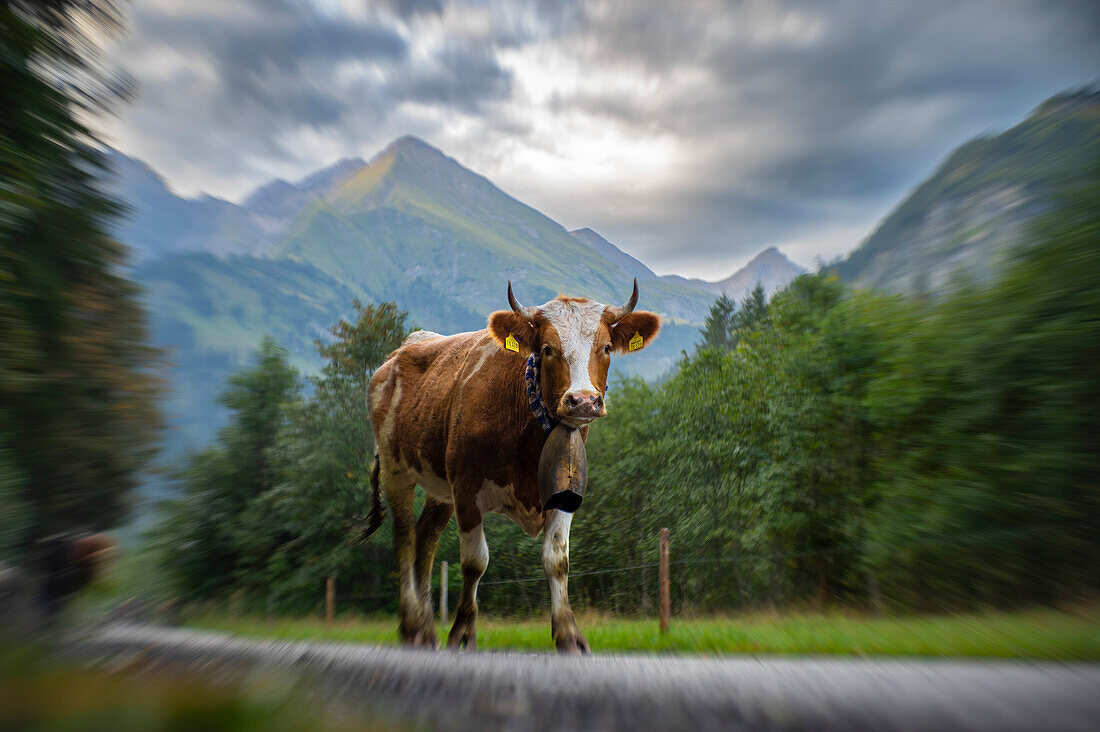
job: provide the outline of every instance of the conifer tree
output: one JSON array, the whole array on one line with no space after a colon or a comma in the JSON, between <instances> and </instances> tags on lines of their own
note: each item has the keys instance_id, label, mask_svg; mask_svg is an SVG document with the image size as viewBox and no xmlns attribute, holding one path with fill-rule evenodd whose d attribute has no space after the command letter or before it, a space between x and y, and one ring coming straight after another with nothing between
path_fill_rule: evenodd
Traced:
<instances>
[{"instance_id":1,"label":"conifer tree","mask_svg":"<svg viewBox=\"0 0 1100 732\"><path fill-rule=\"evenodd\" d=\"M151 372L155 353L146 343L144 318L135 287L122 273L125 249L107 234L111 220L120 214L120 205L98 188L104 159L88 122L127 95L127 83L110 73L99 60L91 37L120 30L122 18L115 4L106 0L5 1L0 3L0 452L3 456L0 481L8 483L4 505L19 507L18 512L0 509L5 523L18 514L20 526L5 526L4 542L25 547L37 537L64 530L107 528L124 518L140 471L153 452L159 422L154 400L157 383Z\"/></svg>"}]
</instances>

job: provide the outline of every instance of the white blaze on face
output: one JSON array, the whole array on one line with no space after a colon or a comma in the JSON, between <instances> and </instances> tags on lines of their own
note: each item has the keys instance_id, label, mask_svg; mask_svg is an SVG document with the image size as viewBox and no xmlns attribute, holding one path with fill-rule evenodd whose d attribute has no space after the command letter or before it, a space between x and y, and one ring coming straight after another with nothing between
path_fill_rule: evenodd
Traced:
<instances>
[{"instance_id":1,"label":"white blaze on face","mask_svg":"<svg viewBox=\"0 0 1100 732\"><path fill-rule=\"evenodd\" d=\"M560 300L554 300L540 308L540 311L555 328L561 341L562 351L570 372L570 385L566 393L587 391L593 393L600 393L592 383L589 368L595 336L600 326L605 306L595 302L564 302Z\"/></svg>"}]
</instances>

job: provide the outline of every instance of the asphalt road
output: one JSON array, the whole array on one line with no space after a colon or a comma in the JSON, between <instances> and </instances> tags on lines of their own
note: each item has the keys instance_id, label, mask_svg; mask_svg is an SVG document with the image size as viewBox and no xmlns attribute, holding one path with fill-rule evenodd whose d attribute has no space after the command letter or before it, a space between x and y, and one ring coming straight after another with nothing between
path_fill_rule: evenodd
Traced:
<instances>
[{"instance_id":1,"label":"asphalt road","mask_svg":"<svg viewBox=\"0 0 1100 732\"><path fill-rule=\"evenodd\" d=\"M1100 664L878 659L759 657L691 657L623 654L573 658L534 654L493 652L457 653L345 644L251 640L214 633L117 625L83 637L76 646L87 661L111 668L158 666L185 673L242 675L288 671L331 702L360 707L376 716L444 730L733 730L746 729L871 730L1100 730Z\"/></svg>"}]
</instances>

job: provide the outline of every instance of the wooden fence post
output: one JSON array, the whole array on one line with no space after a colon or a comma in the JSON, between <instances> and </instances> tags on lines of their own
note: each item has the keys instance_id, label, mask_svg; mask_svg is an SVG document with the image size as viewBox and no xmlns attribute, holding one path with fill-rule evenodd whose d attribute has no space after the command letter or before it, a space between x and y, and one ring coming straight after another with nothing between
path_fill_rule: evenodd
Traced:
<instances>
[{"instance_id":1,"label":"wooden fence post","mask_svg":"<svg viewBox=\"0 0 1100 732\"><path fill-rule=\"evenodd\" d=\"M333 576L329 576L326 580L326 627L331 628L334 618L335 588L335 581Z\"/></svg>"},{"instance_id":2,"label":"wooden fence post","mask_svg":"<svg viewBox=\"0 0 1100 732\"><path fill-rule=\"evenodd\" d=\"M442 624L446 625L448 622L448 562L442 561L440 571L440 616Z\"/></svg>"},{"instance_id":3,"label":"wooden fence post","mask_svg":"<svg viewBox=\"0 0 1100 732\"><path fill-rule=\"evenodd\" d=\"M663 635L668 633L671 607L669 567L669 528L661 528L659 544L660 549L659 560L659 598L660 620L660 631Z\"/></svg>"}]
</instances>

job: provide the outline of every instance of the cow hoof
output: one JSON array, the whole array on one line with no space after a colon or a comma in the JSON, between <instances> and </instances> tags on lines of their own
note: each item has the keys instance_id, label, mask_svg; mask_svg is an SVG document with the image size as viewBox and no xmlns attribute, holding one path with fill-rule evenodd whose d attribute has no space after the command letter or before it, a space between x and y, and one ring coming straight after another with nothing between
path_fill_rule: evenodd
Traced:
<instances>
[{"instance_id":1,"label":"cow hoof","mask_svg":"<svg viewBox=\"0 0 1100 732\"><path fill-rule=\"evenodd\" d=\"M437 649L439 646L436 634L433 627L429 626L427 628L407 629L402 629L400 633L402 644L411 648L422 648Z\"/></svg>"},{"instance_id":2,"label":"cow hoof","mask_svg":"<svg viewBox=\"0 0 1100 732\"><path fill-rule=\"evenodd\" d=\"M402 641L405 646L412 648L421 648L435 650L439 649L439 643L434 628L427 628L418 630L408 633L402 634Z\"/></svg>"},{"instance_id":3,"label":"cow hoof","mask_svg":"<svg viewBox=\"0 0 1100 732\"><path fill-rule=\"evenodd\" d=\"M471 651L476 650L476 630L472 629L464 629L460 630L452 630L448 638L447 646L449 650L462 650Z\"/></svg>"},{"instance_id":4,"label":"cow hoof","mask_svg":"<svg viewBox=\"0 0 1100 732\"><path fill-rule=\"evenodd\" d=\"M434 628L430 628L421 632L418 636L416 645L423 648L433 650L438 650L439 644Z\"/></svg>"},{"instance_id":5,"label":"cow hoof","mask_svg":"<svg viewBox=\"0 0 1100 732\"><path fill-rule=\"evenodd\" d=\"M560 655L591 655L591 650L589 644L581 633L578 630L575 635L559 638L555 640L557 650Z\"/></svg>"}]
</instances>

